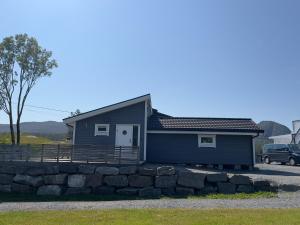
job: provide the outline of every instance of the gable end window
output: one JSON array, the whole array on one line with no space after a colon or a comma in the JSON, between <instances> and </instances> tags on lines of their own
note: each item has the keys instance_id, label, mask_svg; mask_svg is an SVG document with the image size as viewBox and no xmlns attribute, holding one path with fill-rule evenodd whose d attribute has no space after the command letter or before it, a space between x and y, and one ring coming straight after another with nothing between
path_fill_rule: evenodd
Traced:
<instances>
[{"instance_id":1,"label":"gable end window","mask_svg":"<svg viewBox=\"0 0 300 225\"><path fill-rule=\"evenodd\" d=\"M95 136L109 136L109 124L95 124Z\"/></svg>"},{"instance_id":2,"label":"gable end window","mask_svg":"<svg viewBox=\"0 0 300 225\"><path fill-rule=\"evenodd\" d=\"M200 148L205 147L212 148L216 148L216 135L205 135L199 134L198 137L198 147Z\"/></svg>"}]
</instances>

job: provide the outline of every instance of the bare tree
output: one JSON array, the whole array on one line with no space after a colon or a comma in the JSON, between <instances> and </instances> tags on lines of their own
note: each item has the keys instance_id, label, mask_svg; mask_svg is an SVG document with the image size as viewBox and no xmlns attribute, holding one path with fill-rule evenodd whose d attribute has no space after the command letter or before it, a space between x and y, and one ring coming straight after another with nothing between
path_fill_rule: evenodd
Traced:
<instances>
[{"instance_id":1,"label":"bare tree","mask_svg":"<svg viewBox=\"0 0 300 225\"><path fill-rule=\"evenodd\" d=\"M16 121L17 137L16 143L20 145L20 124L21 118L24 108L24 106L30 92L40 78L52 75L52 69L57 67L57 62L52 58L52 52L48 51L40 46L35 38L30 37L26 34L20 34L13 37L8 37L4 39L2 43L0 43L0 82L2 87L3 85L1 96L5 102L3 110L8 114L10 120L11 138L12 144L15 144L15 139L13 123L12 100L16 85L18 89L17 100L17 117Z\"/></svg>"}]
</instances>

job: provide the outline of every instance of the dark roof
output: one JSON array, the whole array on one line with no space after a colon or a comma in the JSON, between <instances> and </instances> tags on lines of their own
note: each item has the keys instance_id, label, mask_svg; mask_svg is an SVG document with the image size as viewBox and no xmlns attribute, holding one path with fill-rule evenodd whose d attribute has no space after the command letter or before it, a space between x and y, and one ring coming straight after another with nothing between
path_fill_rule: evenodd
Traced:
<instances>
[{"instance_id":1,"label":"dark roof","mask_svg":"<svg viewBox=\"0 0 300 225\"><path fill-rule=\"evenodd\" d=\"M255 122L250 119L230 118L202 118L180 117L175 117L163 118L158 116L154 113L149 119L148 126L148 130L161 130L184 131L208 131L231 132L263 132L259 126Z\"/></svg>"}]
</instances>

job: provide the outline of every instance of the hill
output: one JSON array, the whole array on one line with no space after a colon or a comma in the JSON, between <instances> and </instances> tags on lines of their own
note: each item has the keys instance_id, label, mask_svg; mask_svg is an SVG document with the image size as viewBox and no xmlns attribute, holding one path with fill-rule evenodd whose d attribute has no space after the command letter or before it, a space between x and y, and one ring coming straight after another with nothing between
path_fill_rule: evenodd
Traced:
<instances>
[{"instance_id":1,"label":"hill","mask_svg":"<svg viewBox=\"0 0 300 225\"><path fill-rule=\"evenodd\" d=\"M21 123L21 128L22 132L27 133L32 133L51 134L64 134L68 132L66 125L61 122L51 121L47 121L45 122L27 122ZM6 133L10 132L9 125L10 124L1 124L0 127L0 133Z\"/></svg>"},{"instance_id":2,"label":"hill","mask_svg":"<svg viewBox=\"0 0 300 225\"><path fill-rule=\"evenodd\" d=\"M263 121L257 124L264 130L264 133L259 136L259 137L255 139L255 143L256 151L257 154L261 154L262 152L262 148L264 144L272 143L272 140L268 139L269 137L274 136L287 134L291 133L291 130L287 127L279 123L272 121Z\"/></svg>"},{"instance_id":3,"label":"hill","mask_svg":"<svg viewBox=\"0 0 300 225\"><path fill-rule=\"evenodd\" d=\"M269 137L274 136L287 134L291 133L291 130L287 127L283 125L273 121L263 121L258 124L258 125L265 131L263 135L262 133L262 137L268 138Z\"/></svg>"},{"instance_id":4,"label":"hill","mask_svg":"<svg viewBox=\"0 0 300 225\"><path fill-rule=\"evenodd\" d=\"M40 137L45 137L52 140L63 140L67 136L68 130L67 126L63 123L61 122L51 121L48 121L44 122L27 122L21 123L21 132L24 133L34 135ZM8 133L10 132L9 125L7 124L0 124L0 134Z\"/></svg>"}]
</instances>

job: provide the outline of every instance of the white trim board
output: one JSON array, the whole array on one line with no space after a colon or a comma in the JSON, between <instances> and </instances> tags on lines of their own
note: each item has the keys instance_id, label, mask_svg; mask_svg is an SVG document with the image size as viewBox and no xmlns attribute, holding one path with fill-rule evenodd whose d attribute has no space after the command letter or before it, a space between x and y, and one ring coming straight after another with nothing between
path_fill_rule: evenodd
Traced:
<instances>
[{"instance_id":1,"label":"white trim board","mask_svg":"<svg viewBox=\"0 0 300 225\"><path fill-rule=\"evenodd\" d=\"M252 148L253 152L253 166L257 165L256 164L256 148L254 138L252 140L252 146L253 150Z\"/></svg>"},{"instance_id":2,"label":"white trim board","mask_svg":"<svg viewBox=\"0 0 300 225\"><path fill-rule=\"evenodd\" d=\"M202 132L192 131L171 131L153 130L149 130L151 131L147 131L147 133L152 134L198 134L209 134L216 135L214 134L223 135L241 135L252 136L256 136L257 134L258 133L238 132L208 132L200 131Z\"/></svg>"},{"instance_id":3,"label":"white trim board","mask_svg":"<svg viewBox=\"0 0 300 225\"><path fill-rule=\"evenodd\" d=\"M72 142L74 146L75 144L76 130L76 122L75 120L73 127L73 139Z\"/></svg>"},{"instance_id":4,"label":"white trim board","mask_svg":"<svg viewBox=\"0 0 300 225\"><path fill-rule=\"evenodd\" d=\"M145 102L145 116L144 121L145 119L144 124L144 147L143 151L144 149L144 153L143 157L144 161L146 161L146 157L147 141L147 132L148 116L148 107L147 109L148 105L147 107L148 102L146 100Z\"/></svg>"},{"instance_id":5,"label":"white trim board","mask_svg":"<svg viewBox=\"0 0 300 225\"><path fill-rule=\"evenodd\" d=\"M148 102L146 101L151 99L150 93L149 95L142 96L134 99L119 103L109 106L101 108L97 110L92 111L69 118L64 119L63 122L66 124L75 123L73 122L77 121L95 116L122 108L142 102Z\"/></svg>"}]
</instances>

